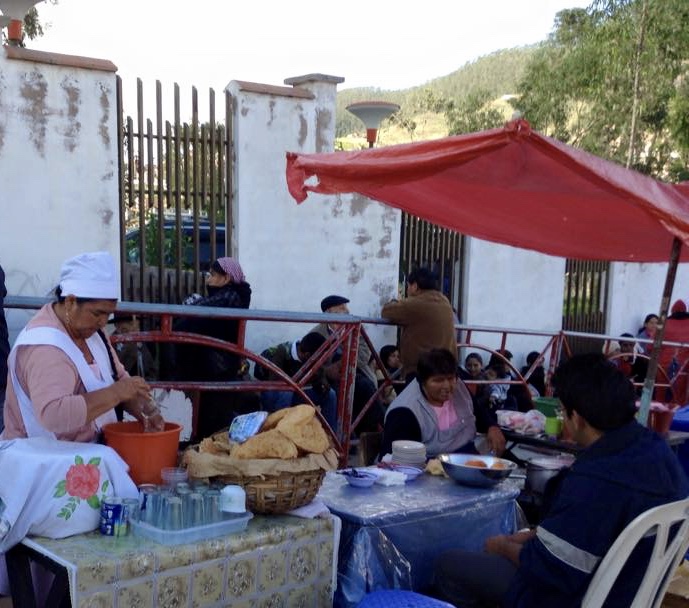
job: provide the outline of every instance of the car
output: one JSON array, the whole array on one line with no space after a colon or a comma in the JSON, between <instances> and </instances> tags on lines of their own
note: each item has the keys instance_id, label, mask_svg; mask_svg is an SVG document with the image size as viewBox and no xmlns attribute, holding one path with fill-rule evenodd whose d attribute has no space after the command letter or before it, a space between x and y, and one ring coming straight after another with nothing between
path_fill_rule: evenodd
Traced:
<instances>
[{"instance_id":1,"label":"car","mask_svg":"<svg viewBox=\"0 0 689 608\"><path fill-rule=\"evenodd\" d=\"M191 269L194 265L194 221L185 217L182 221L181 237L182 253L182 268ZM205 217L198 221L199 237L199 261L201 270L208 270L212 262L211 257L211 228L210 223ZM164 224L164 231L165 267L176 267L176 242L177 224L174 219L165 219ZM126 261L132 264L139 264L141 236L139 227L127 231L125 237ZM157 265L158 253L157 223L153 221L146 226L147 265ZM215 225L216 245L216 257L224 257L226 244L224 223L219 223Z\"/></svg>"}]
</instances>

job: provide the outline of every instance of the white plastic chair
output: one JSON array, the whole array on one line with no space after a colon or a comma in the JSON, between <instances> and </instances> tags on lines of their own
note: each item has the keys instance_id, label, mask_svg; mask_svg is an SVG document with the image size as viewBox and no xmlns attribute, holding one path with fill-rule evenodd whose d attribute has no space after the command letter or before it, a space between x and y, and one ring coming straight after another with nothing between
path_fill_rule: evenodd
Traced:
<instances>
[{"instance_id":1,"label":"white plastic chair","mask_svg":"<svg viewBox=\"0 0 689 608\"><path fill-rule=\"evenodd\" d=\"M602 606L629 556L640 540L648 536L655 535L655 541L650 561L631 608L657 608L662 601L673 574L683 558L689 545L689 498L650 509L636 517L622 532L603 558L590 583L582 602L582 608L598 608ZM674 524L680 524L669 546L668 537L670 529Z\"/></svg>"}]
</instances>

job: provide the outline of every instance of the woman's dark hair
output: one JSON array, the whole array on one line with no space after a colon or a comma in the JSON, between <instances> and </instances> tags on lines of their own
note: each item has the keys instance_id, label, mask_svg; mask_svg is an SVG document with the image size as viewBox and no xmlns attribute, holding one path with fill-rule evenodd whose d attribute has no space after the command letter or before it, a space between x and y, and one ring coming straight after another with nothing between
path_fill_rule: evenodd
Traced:
<instances>
[{"instance_id":1,"label":"woman's dark hair","mask_svg":"<svg viewBox=\"0 0 689 608\"><path fill-rule=\"evenodd\" d=\"M54 294L58 303L63 303L67 297L62 295L62 290L59 285L54 289ZM100 300L97 298L88 298L76 297L77 304L82 304L88 302Z\"/></svg>"},{"instance_id":2,"label":"woman's dark hair","mask_svg":"<svg viewBox=\"0 0 689 608\"><path fill-rule=\"evenodd\" d=\"M433 349L420 354L417 365L417 380L421 385L432 376L439 375L456 375L457 371L457 359L448 349Z\"/></svg>"},{"instance_id":3,"label":"woman's dark hair","mask_svg":"<svg viewBox=\"0 0 689 608\"><path fill-rule=\"evenodd\" d=\"M594 428L603 431L614 430L630 422L636 414L636 394L632 383L614 364L598 353L590 353L575 356L559 366L553 375L552 384L569 417L574 410Z\"/></svg>"},{"instance_id":4,"label":"woman's dark hair","mask_svg":"<svg viewBox=\"0 0 689 608\"><path fill-rule=\"evenodd\" d=\"M437 277L429 268L418 268L410 272L407 278L407 284L416 284L419 289L424 290L428 290L437 289Z\"/></svg>"},{"instance_id":5,"label":"woman's dark hair","mask_svg":"<svg viewBox=\"0 0 689 608\"><path fill-rule=\"evenodd\" d=\"M219 260L215 260L211 266L210 268L216 273L225 276L227 275L226 271L221 267L218 261Z\"/></svg>"},{"instance_id":6,"label":"woman's dark hair","mask_svg":"<svg viewBox=\"0 0 689 608\"><path fill-rule=\"evenodd\" d=\"M648 313L644 319L643 325L645 326L650 320L654 318L658 321L659 317L657 314L653 313Z\"/></svg>"},{"instance_id":7,"label":"woman's dark hair","mask_svg":"<svg viewBox=\"0 0 689 608\"><path fill-rule=\"evenodd\" d=\"M467 355L465 359L465 365L471 359L476 359L483 368L483 362L482 358L480 354L475 352L472 352Z\"/></svg>"},{"instance_id":8,"label":"woman's dark hair","mask_svg":"<svg viewBox=\"0 0 689 608\"><path fill-rule=\"evenodd\" d=\"M389 344L382 347L379 352L379 356L384 366L388 368L389 364L388 363L388 359L394 352L398 350L397 345Z\"/></svg>"},{"instance_id":9,"label":"woman's dark hair","mask_svg":"<svg viewBox=\"0 0 689 608\"><path fill-rule=\"evenodd\" d=\"M539 358L540 354L540 353L536 351L533 351L529 352L526 358L526 362L528 366L530 366Z\"/></svg>"}]
</instances>

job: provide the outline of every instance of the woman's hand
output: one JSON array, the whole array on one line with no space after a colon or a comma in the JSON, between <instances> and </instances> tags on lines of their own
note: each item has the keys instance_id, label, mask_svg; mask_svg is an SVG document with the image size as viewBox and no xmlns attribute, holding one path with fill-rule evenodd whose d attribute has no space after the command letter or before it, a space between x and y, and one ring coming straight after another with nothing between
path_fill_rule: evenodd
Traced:
<instances>
[{"instance_id":1,"label":"woman's hand","mask_svg":"<svg viewBox=\"0 0 689 608\"><path fill-rule=\"evenodd\" d=\"M486 435L486 440L492 452L497 456L501 456L505 450L506 442L504 435L498 426L490 426Z\"/></svg>"},{"instance_id":2,"label":"woman's hand","mask_svg":"<svg viewBox=\"0 0 689 608\"><path fill-rule=\"evenodd\" d=\"M150 397L150 388L143 378L136 376L126 376L116 381L112 386L113 389L116 393L119 402L129 402L139 400L147 402Z\"/></svg>"}]
</instances>

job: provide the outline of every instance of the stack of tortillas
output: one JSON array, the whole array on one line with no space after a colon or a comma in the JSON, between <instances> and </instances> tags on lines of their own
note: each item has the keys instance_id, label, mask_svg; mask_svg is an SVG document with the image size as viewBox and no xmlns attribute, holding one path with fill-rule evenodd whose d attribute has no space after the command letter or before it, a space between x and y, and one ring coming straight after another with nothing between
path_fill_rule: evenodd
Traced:
<instances>
[{"instance_id":1,"label":"stack of tortillas","mask_svg":"<svg viewBox=\"0 0 689 608\"><path fill-rule=\"evenodd\" d=\"M260 432L241 444L237 444L231 449L230 454L233 458L248 459L275 458L287 459L295 458L303 454L322 454L327 450L330 444L328 436L316 416L314 406L304 404L279 410L269 415L262 426Z\"/></svg>"}]
</instances>

